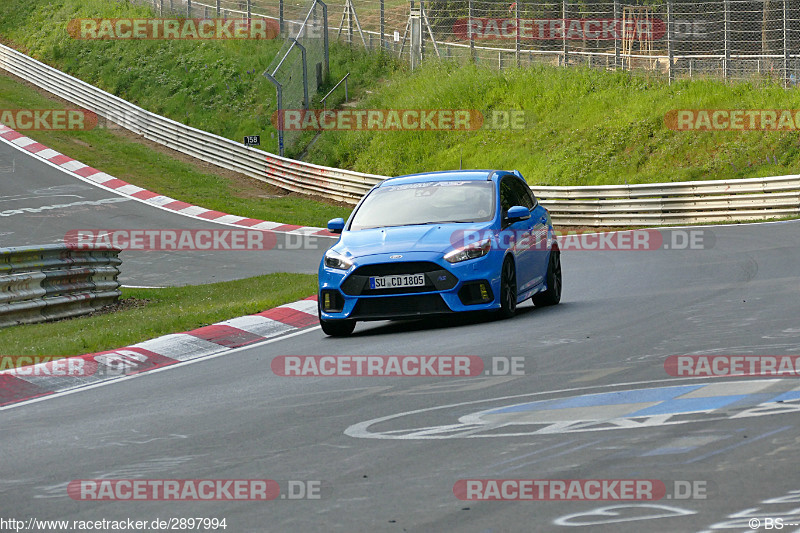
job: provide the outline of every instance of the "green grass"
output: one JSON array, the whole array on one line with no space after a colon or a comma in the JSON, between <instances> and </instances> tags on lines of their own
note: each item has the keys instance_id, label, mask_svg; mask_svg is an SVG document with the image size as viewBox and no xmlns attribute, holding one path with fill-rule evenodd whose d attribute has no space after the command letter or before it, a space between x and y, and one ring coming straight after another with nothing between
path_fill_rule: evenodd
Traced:
<instances>
[{"instance_id":1,"label":"green grass","mask_svg":"<svg viewBox=\"0 0 800 533\"><path fill-rule=\"evenodd\" d=\"M99 0L9 0L0 4L0 35L36 58L146 109L203 130L239 141L246 135L262 135L262 149L274 153L278 152L278 138L270 120L276 108L275 87L262 75L282 46L284 40L230 40L208 41L172 40L82 40L72 38L66 30L70 20L82 18L143 18L155 16L149 6ZM310 95L316 101L346 73L350 72L349 89L356 98L374 84L374 80L399 68L399 63L387 55L374 57L335 43L330 48L330 81L319 93ZM329 101L334 106L344 98L338 91ZM296 155L304 146L298 146L286 152L288 156Z\"/></svg>"},{"instance_id":2,"label":"green grass","mask_svg":"<svg viewBox=\"0 0 800 533\"><path fill-rule=\"evenodd\" d=\"M325 132L308 154L312 162L386 175L397 175L431 169L458 169L461 157L465 168L518 168L531 184L580 185L660 182L758 177L800 172L800 145L796 132L680 132L666 129L663 116L672 109L800 109L800 93L766 81L728 84L713 80L679 81L670 85L665 80L641 74L543 66L503 71L431 60L409 76L396 76L381 90L360 103L361 108L426 109L524 110L530 121L519 130L363 132Z\"/></svg>"},{"instance_id":3,"label":"green grass","mask_svg":"<svg viewBox=\"0 0 800 533\"><path fill-rule=\"evenodd\" d=\"M186 163L150 149L147 145L132 141L113 130L99 128L87 131L37 130L22 132L43 144L121 179L168 196L211 209L247 217L301 225L324 227L331 218L348 216L350 209L295 195L273 198L261 198L277 191L256 180L247 178L235 181L209 172L207 167L198 164ZM0 109L44 109L68 107L4 76L0 76Z\"/></svg>"},{"instance_id":4,"label":"green grass","mask_svg":"<svg viewBox=\"0 0 800 533\"><path fill-rule=\"evenodd\" d=\"M197 286L156 289L122 289L124 298L146 299L150 302L141 307L89 317L76 318L57 322L16 326L12 328L0 329L0 355L56 355L63 356L97 352L126 346L162 335L189 330L231 318L255 313L304 298L316 293L316 276L299 274L271 274L247 279Z\"/></svg>"}]
</instances>

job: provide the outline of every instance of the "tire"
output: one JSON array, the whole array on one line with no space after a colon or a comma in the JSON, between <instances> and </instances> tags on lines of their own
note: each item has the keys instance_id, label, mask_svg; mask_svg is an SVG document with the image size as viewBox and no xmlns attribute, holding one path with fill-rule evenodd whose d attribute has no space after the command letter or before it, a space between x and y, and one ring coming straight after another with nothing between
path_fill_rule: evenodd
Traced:
<instances>
[{"instance_id":1,"label":"tire","mask_svg":"<svg viewBox=\"0 0 800 533\"><path fill-rule=\"evenodd\" d=\"M500 299L501 307L499 315L503 318L510 318L516 313L517 299L517 287L515 267L513 260L506 258L501 271L501 282Z\"/></svg>"},{"instance_id":2,"label":"tire","mask_svg":"<svg viewBox=\"0 0 800 533\"><path fill-rule=\"evenodd\" d=\"M326 335L334 337L345 337L350 335L354 330L356 324L356 320L326 320L320 319L320 324L323 331Z\"/></svg>"},{"instance_id":3,"label":"tire","mask_svg":"<svg viewBox=\"0 0 800 533\"><path fill-rule=\"evenodd\" d=\"M543 292L538 293L532 296L532 302L537 307L541 307L555 305L559 303L561 298L562 284L562 279L560 255L560 250L553 248L550 254L546 278L547 289Z\"/></svg>"},{"instance_id":4,"label":"tire","mask_svg":"<svg viewBox=\"0 0 800 533\"><path fill-rule=\"evenodd\" d=\"M318 302L318 315L320 324L323 331L326 335L334 337L345 337L350 335L354 330L356 324L355 320L342 319L338 320L326 320L322 318L321 304Z\"/></svg>"}]
</instances>

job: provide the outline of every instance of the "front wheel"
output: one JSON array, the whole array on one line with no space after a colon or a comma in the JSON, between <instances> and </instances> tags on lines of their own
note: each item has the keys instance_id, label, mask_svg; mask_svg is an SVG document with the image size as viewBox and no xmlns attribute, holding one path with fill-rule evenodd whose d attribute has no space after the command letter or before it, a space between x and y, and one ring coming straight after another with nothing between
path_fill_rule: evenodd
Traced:
<instances>
[{"instance_id":1,"label":"front wheel","mask_svg":"<svg viewBox=\"0 0 800 533\"><path fill-rule=\"evenodd\" d=\"M342 337L349 336L354 330L357 321L344 319L345 320L328 320L320 319L320 324L323 331L326 335L334 337Z\"/></svg>"},{"instance_id":2,"label":"front wheel","mask_svg":"<svg viewBox=\"0 0 800 533\"><path fill-rule=\"evenodd\" d=\"M507 258L503 264L501 275L501 286L500 295L501 303L500 316L504 318L509 318L515 315L517 302L517 287L515 267L513 260Z\"/></svg>"},{"instance_id":3,"label":"front wheel","mask_svg":"<svg viewBox=\"0 0 800 533\"><path fill-rule=\"evenodd\" d=\"M551 252L546 277L547 290L533 295L532 300L535 306L540 307L559 304L561 298L562 284L562 279L560 255L560 251L554 248Z\"/></svg>"}]
</instances>

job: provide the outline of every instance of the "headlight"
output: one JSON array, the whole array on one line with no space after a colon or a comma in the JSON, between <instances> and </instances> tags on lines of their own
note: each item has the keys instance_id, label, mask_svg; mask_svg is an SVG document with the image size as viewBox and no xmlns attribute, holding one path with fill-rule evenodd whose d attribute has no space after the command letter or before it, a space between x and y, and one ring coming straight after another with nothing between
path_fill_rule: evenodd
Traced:
<instances>
[{"instance_id":1,"label":"headlight","mask_svg":"<svg viewBox=\"0 0 800 533\"><path fill-rule=\"evenodd\" d=\"M456 263L484 256L490 251L492 245L491 243L491 239L486 239L483 241L459 248L445 254L444 259L451 263Z\"/></svg>"},{"instance_id":2,"label":"headlight","mask_svg":"<svg viewBox=\"0 0 800 533\"><path fill-rule=\"evenodd\" d=\"M324 265L329 268L344 270L348 270L353 264L352 260L332 250L328 250L325 254L324 259Z\"/></svg>"}]
</instances>

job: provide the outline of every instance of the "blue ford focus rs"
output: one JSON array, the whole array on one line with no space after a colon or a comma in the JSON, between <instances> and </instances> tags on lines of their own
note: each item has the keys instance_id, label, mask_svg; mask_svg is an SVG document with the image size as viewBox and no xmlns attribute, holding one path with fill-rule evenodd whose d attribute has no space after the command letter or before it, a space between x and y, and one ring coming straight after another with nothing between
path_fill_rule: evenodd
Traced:
<instances>
[{"instance_id":1,"label":"blue ford focus rs","mask_svg":"<svg viewBox=\"0 0 800 533\"><path fill-rule=\"evenodd\" d=\"M328 231L341 234L339 241L324 254L319 269L319 317L323 331L330 336L345 336L351 334L357 321L383 320L472 311L495 311L506 317L513 316L518 304L530 298L536 306L557 305L561 296L561 271L560 254L548 211L541 206L518 171L463 170L409 175L384 180L366 194L346 222L342 218L329 221Z\"/></svg>"}]
</instances>

